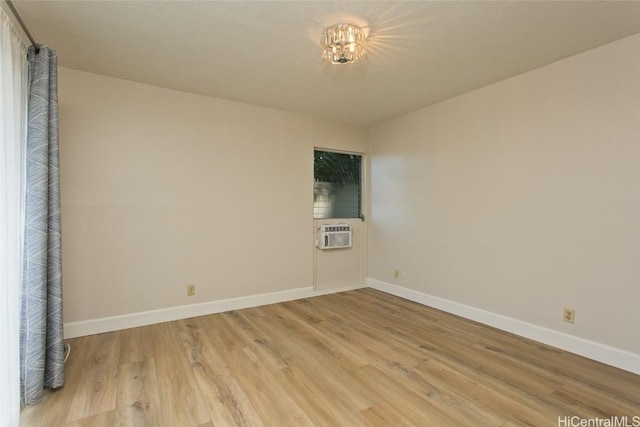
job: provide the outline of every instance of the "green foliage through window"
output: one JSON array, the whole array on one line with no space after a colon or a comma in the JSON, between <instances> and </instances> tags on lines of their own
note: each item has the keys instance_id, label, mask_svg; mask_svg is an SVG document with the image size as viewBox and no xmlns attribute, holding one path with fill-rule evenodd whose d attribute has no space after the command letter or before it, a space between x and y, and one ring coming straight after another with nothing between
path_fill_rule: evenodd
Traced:
<instances>
[{"instance_id":1,"label":"green foliage through window","mask_svg":"<svg viewBox=\"0 0 640 427\"><path fill-rule=\"evenodd\" d=\"M314 218L361 218L361 179L362 155L339 153L319 150L315 150L314 155Z\"/></svg>"}]
</instances>

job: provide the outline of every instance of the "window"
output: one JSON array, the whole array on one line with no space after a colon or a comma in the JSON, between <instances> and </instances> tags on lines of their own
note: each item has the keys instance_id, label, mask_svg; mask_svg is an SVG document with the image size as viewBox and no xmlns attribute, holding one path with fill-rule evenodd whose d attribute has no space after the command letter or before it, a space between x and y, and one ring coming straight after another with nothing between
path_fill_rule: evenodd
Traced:
<instances>
[{"instance_id":1,"label":"window","mask_svg":"<svg viewBox=\"0 0 640 427\"><path fill-rule=\"evenodd\" d=\"M340 153L318 150L314 150L314 219L337 218L362 218L361 205L361 194L362 190L361 177L362 155Z\"/></svg>"}]
</instances>

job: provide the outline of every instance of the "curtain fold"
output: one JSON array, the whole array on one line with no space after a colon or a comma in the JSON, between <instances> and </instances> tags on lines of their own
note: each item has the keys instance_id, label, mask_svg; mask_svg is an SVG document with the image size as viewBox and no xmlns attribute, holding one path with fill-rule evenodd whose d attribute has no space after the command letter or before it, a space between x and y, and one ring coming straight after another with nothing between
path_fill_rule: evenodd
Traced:
<instances>
[{"instance_id":1,"label":"curtain fold","mask_svg":"<svg viewBox=\"0 0 640 427\"><path fill-rule=\"evenodd\" d=\"M29 74L28 79L25 208L25 226L23 267L20 344L21 400L24 405L34 404L42 399L43 387L56 388L64 384L64 350L63 346L60 215L58 136L57 73L56 51L42 45L37 54L33 46L28 51Z\"/></svg>"},{"instance_id":2,"label":"curtain fold","mask_svg":"<svg viewBox=\"0 0 640 427\"><path fill-rule=\"evenodd\" d=\"M14 29L8 16L0 8L0 397L0 426L18 426L20 413L19 343L20 327L20 282L22 262L23 197L25 114L27 70L26 47Z\"/></svg>"}]
</instances>

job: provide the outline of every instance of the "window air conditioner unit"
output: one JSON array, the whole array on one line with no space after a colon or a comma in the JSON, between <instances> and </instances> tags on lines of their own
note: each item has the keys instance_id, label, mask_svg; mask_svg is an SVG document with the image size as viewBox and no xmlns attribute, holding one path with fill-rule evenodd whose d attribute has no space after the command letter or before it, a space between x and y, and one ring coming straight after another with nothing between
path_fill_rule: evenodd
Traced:
<instances>
[{"instance_id":1,"label":"window air conditioner unit","mask_svg":"<svg viewBox=\"0 0 640 427\"><path fill-rule=\"evenodd\" d=\"M318 229L318 234L317 247L321 249L329 249L346 248L352 246L352 231L350 225L342 223L343 224L329 224L321 225Z\"/></svg>"}]
</instances>

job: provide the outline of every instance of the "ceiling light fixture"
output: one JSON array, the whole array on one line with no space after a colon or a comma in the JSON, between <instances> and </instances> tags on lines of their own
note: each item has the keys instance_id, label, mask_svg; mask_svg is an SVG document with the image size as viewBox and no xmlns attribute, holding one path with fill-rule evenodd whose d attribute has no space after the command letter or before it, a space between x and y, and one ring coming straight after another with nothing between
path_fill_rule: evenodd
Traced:
<instances>
[{"instance_id":1,"label":"ceiling light fixture","mask_svg":"<svg viewBox=\"0 0 640 427\"><path fill-rule=\"evenodd\" d=\"M362 28L352 24L337 24L327 28L322 34L321 41L323 59L333 64L341 64L357 62L365 56L366 50L366 37Z\"/></svg>"}]
</instances>

